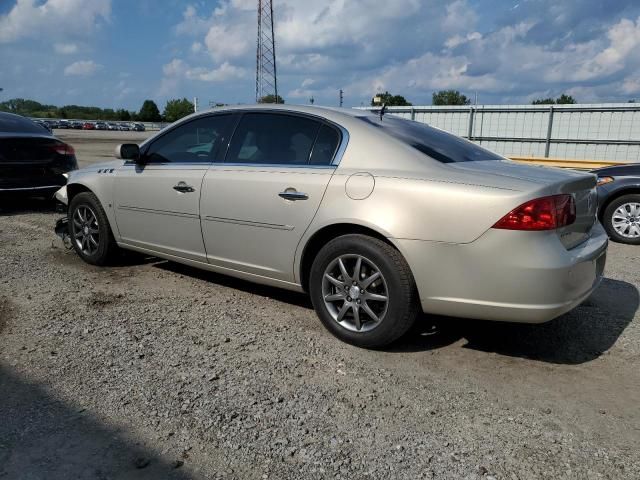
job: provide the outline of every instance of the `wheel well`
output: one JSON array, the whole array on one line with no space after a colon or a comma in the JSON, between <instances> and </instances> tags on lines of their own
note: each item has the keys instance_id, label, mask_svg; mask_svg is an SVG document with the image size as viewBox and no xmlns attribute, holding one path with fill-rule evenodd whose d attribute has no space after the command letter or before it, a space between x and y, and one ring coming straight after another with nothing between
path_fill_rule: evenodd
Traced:
<instances>
[{"instance_id":1,"label":"wheel well","mask_svg":"<svg viewBox=\"0 0 640 480\"><path fill-rule=\"evenodd\" d=\"M67 185L67 191L68 205L70 205L72 199L78 194L82 192L91 192L91 190L85 186L81 184L74 184L76 183Z\"/></svg>"},{"instance_id":2,"label":"wheel well","mask_svg":"<svg viewBox=\"0 0 640 480\"><path fill-rule=\"evenodd\" d=\"M599 206L598 217L601 222L603 218L604 212L610 203L623 196L633 194L640 194L640 188L636 187L633 187L625 189L616 192L609 197L604 204Z\"/></svg>"},{"instance_id":3,"label":"wheel well","mask_svg":"<svg viewBox=\"0 0 640 480\"><path fill-rule=\"evenodd\" d=\"M324 245L333 239L343 235L352 234L361 234L376 238L381 240L395 248L395 247L386 237L372 229L360 225L352 224L335 224L324 227L313 235L306 244L302 256L300 270L300 278L303 289L308 292L308 286L309 276L312 264L317 254Z\"/></svg>"}]
</instances>

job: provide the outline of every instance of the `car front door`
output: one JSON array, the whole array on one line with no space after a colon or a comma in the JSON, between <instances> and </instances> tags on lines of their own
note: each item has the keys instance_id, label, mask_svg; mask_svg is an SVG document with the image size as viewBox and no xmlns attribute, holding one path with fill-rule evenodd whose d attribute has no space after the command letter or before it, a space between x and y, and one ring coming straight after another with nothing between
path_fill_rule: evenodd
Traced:
<instances>
[{"instance_id":1,"label":"car front door","mask_svg":"<svg viewBox=\"0 0 640 480\"><path fill-rule=\"evenodd\" d=\"M215 163L206 173L203 184L201 204L202 230L209 263L219 267L288 282L294 282L294 256L299 241L315 215L335 167L332 162L341 140L340 130L314 118L274 112L249 112L243 114L233 134L224 163Z\"/></svg>"},{"instance_id":2,"label":"car front door","mask_svg":"<svg viewBox=\"0 0 640 480\"><path fill-rule=\"evenodd\" d=\"M117 173L114 193L116 220L121 242L136 247L199 261L206 262L206 254L201 231L199 202L203 177L223 144L231 123L232 114L217 114L197 118L175 127L153 141L142 154L141 162L127 162Z\"/></svg>"}]
</instances>

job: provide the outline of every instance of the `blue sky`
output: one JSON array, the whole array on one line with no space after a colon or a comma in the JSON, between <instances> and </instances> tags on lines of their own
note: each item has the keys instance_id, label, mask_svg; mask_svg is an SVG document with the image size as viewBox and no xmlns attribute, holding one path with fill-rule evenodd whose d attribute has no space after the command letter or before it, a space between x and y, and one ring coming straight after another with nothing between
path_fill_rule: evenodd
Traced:
<instances>
[{"instance_id":1,"label":"blue sky","mask_svg":"<svg viewBox=\"0 0 640 480\"><path fill-rule=\"evenodd\" d=\"M307 103L312 95L317 104L336 105L340 87L344 90L346 107L368 103L377 89L402 94L416 105L430 104L432 91L453 87L472 97L477 92L480 103L529 103L532 99L568 93L583 102L640 100L640 3L636 0L457 0L448 2L435 0L274 0L280 93L288 103ZM155 99L161 109L168 98L197 96L203 106L210 102L249 103L255 99L256 0L179 1L169 0L0 0L0 100L17 97L36 99L44 103L95 105L105 107L138 109L145 98Z\"/></svg>"}]
</instances>

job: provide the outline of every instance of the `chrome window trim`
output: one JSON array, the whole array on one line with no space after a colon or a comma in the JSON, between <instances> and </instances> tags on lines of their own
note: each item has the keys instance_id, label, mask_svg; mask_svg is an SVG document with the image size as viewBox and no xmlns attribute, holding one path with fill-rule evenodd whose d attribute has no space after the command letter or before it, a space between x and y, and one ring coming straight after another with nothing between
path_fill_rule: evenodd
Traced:
<instances>
[{"instance_id":1,"label":"chrome window trim","mask_svg":"<svg viewBox=\"0 0 640 480\"><path fill-rule=\"evenodd\" d=\"M321 123L337 129L341 135L340 143L334 154L332 162L328 165L319 165L299 164L295 165L273 164L245 163L218 162L214 161L206 163L202 162L198 162L190 163L192 165L202 165L215 166L219 165L242 166L250 166L298 168L311 168L318 169L337 168L340 164L349 142L350 138L348 130L344 127L322 116L310 113L291 110L277 109L260 109L245 108L220 111L206 111L186 121L179 121L166 128L154 136L146 140L140 144L142 154L145 154L152 144L161 137L185 123L207 116L218 115L238 115L237 121L230 134L226 146L221 148L227 152L231 142L242 116L247 113L271 113L305 117L316 120ZM143 166L144 169L150 166L179 165L189 165L189 163L169 162L162 163L150 163ZM125 166L131 164L138 165L134 162L125 162Z\"/></svg>"},{"instance_id":2,"label":"chrome window trim","mask_svg":"<svg viewBox=\"0 0 640 480\"><path fill-rule=\"evenodd\" d=\"M210 166L220 166L243 167L256 167L260 168L263 167L284 169L291 168L304 168L309 169L328 170L334 170L338 167L335 165L319 165L297 164L278 164L256 163L245 163L239 162L235 163L219 162L213 162Z\"/></svg>"}]
</instances>

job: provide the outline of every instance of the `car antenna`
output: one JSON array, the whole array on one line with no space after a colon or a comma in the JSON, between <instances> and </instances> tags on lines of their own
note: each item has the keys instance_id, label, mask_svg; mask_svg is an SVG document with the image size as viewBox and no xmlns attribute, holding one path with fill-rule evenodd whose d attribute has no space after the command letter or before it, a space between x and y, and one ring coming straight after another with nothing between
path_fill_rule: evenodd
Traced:
<instances>
[{"instance_id":1,"label":"car antenna","mask_svg":"<svg viewBox=\"0 0 640 480\"><path fill-rule=\"evenodd\" d=\"M385 102L381 108L379 113L380 119L381 122L382 120L384 115L385 115L387 107Z\"/></svg>"}]
</instances>

